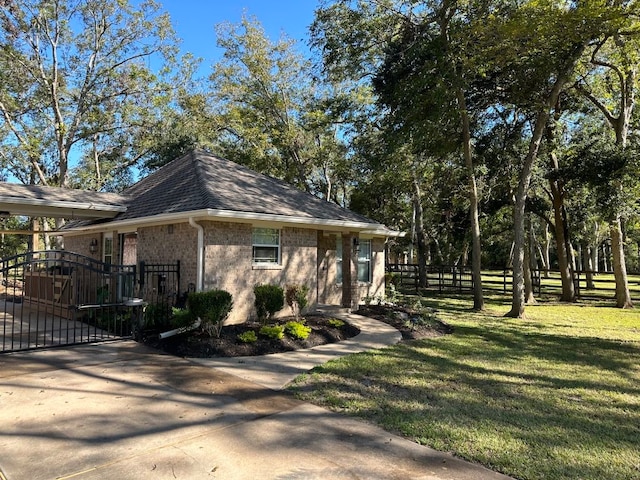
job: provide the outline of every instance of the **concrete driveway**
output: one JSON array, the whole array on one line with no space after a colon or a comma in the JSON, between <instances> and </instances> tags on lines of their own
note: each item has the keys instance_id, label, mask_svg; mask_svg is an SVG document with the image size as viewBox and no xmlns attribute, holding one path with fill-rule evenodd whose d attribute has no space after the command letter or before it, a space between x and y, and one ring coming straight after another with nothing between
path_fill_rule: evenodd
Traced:
<instances>
[{"instance_id":1,"label":"concrete driveway","mask_svg":"<svg viewBox=\"0 0 640 480\"><path fill-rule=\"evenodd\" d=\"M483 468L418 445L368 424L296 400L286 392L268 388L246 378L259 376L262 364L248 362L245 369L253 371L243 379L238 364L228 366L234 373L227 372L224 365L211 365L160 354L132 341L119 342L1 355L0 363L0 477L9 480L76 479L428 479L482 480L507 478Z\"/></svg>"}]
</instances>

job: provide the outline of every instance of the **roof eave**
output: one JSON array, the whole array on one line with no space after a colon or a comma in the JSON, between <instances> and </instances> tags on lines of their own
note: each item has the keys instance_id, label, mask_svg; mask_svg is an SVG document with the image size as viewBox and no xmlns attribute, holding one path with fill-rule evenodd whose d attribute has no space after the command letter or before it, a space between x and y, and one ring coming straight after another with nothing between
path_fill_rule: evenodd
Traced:
<instances>
[{"instance_id":1,"label":"roof eave","mask_svg":"<svg viewBox=\"0 0 640 480\"><path fill-rule=\"evenodd\" d=\"M273 224L288 226L323 228L328 228L338 231L356 231L375 236L395 236L400 233L388 229L381 224L345 220L323 219L311 217L291 216L285 215L210 209L201 209L201 210L163 214L145 217L122 220L115 220L100 224L69 228L60 232L63 235L67 234L72 235L86 232L110 230L119 230L126 231L138 226L150 226L181 222L186 222L190 218L197 220L214 220L238 223Z\"/></svg>"}]
</instances>

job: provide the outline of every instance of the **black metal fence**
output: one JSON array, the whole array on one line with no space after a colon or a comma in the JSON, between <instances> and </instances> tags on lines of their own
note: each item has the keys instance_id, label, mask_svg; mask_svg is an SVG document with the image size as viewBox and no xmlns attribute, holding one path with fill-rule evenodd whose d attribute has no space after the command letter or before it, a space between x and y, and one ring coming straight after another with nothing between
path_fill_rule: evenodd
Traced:
<instances>
[{"instance_id":1,"label":"black metal fence","mask_svg":"<svg viewBox=\"0 0 640 480\"><path fill-rule=\"evenodd\" d=\"M106 264L89 257L66 251L31 251L0 260L0 352L12 351L73 344L94 342L130 336L138 314L136 305L130 301L135 292L136 266Z\"/></svg>"},{"instance_id":2,"label":"black metal fence","mask_svg":"<svg viewBox=\"0 0 640 480\"><path fill-rule=\"evenodd\" d=\"M180 273L180 260L170 264L150 264L143 261L139 265L139 295L148 305L145 317L152 326L160 327L166 324L171 315L171 309L175 306L182 306L185 301L185 292L181 292Z\"/></svg>"}]
</instances>

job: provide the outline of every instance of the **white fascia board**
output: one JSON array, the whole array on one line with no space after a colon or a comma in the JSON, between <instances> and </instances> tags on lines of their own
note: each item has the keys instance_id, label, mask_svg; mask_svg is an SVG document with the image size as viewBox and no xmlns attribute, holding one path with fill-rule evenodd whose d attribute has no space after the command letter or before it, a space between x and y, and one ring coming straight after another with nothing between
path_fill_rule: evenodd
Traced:
<instances>
[{"instance_id":1,"label":"white fascia board","mask_svg":"<svg viewBox=\"0 0 640 480\"><path fill-rule=\"evenodd\" d=\"M61 235L72 235L92 231L116 230L122 233L129 231L134 227L152 226L172 223L187 222L190 217L198 221L214 220L241 223L249 223L263 225L311 227L319 229L323 227L329 227L338 231L353 231L364 232L377 236L395 236L393 231L389 230L381 224L362 222L289 216L283 215L208 209L195 211L183 212L109 222L101 224L75 228L73 230L61 231Z\"/></svg>"},{"instance_id":2,"label":"white fascia board","mask_svg":"<svg viewBox=\"0 0 640 480\"><path fill-rule=\"evenodd\" d=\"M0 196L0 211L6 211L20 215L37 212L62 215L68 215L77 218L106 218L113 217L119 213L127 211L125 206L94 203L67 201L54 201L41 199L25 198L18 199L14 197Z\"/></svg>"}]
</instances>

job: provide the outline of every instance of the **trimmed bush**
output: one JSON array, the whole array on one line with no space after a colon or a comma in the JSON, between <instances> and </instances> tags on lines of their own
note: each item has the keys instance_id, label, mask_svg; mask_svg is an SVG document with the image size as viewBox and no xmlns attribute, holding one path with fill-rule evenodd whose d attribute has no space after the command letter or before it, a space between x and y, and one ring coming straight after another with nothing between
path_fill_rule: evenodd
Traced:
<instances>
[{"instance_id":1,"label":"trimmed bush","mask_svg":"<svg viewBox=\"0 0 640 480\"><path fill-rule=\"evenodd\" d=\"M254 343L257 341L257 337L256 332L252 330L249 330L245 332L237 335L237 340L242 343Z\"/></svg>"},{"instance_id":2,"label":"trimmed bush","mask_svg":"<svg viewBox=\"0 0 640 480\"><path fill-rule=\"evenodd\" d=\"M287 305L291 308L296 319L299 319L301 313L308 303L308 299L309 287L305 284L301 285L291 284L286 286L285 291L285 298Z\"/></svg>"},{"instance_id":3,"label":"trimmed bush","mask_svg":"<svg viewBox=\"0 0 640 480\"><path fill-rule=\"evenodd\" d=\"M255 300L254 304L258 315L258 319L264 322L272 318L274 314L283 308L284 304L284 293L282 287L276 285L264 284L262 285L255 285L254 290Z\"/></svg>"},{"instance_id":4,"label":"trimmed bush","mask_svg":"<svg viewBox=\"0 0 640 480\"><path fill-rule=\"evenodd\" d=\"M264 326L260 328L259 333L261 335L271 339L280 339L284 338L284 327L277 325L272 326Z\"/></svg>"},{"instance_id":5,"label":"trimmed bush","mask_svg":"<svg viewBox=\"0 0 640 480\"><path fill-rule=\"evenodd\" d=\"M202 329L209 335L219 337L225 320L226 320L233 306L232 294L223 290L214 290L205 292L193 292L188 295L188 306L189 310L195 317L199 317L202 321Z\"/></svg>"},{"instance_id":6,"label":"trimmed bush","mask_svg":"<svg viewBox=\"0 0 640 480\"><path fill-rule=\"evenodd\" d=\"M297 339L304 340L308 338L311 332L311 328L307 326L300 322L291 321L286 323L284 327L284 331L290 336Z\"/></svg>"}]
</instances>

